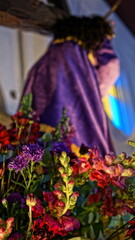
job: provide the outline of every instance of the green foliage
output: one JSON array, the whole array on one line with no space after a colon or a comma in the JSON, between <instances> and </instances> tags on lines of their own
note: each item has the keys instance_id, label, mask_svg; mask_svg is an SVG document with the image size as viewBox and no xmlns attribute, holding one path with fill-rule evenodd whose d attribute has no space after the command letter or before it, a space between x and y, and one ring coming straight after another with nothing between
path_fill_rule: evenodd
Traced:
<instances>
[{"instance_id":1,"label":"green foliage","mask_svg":"<svg viewBox=\"0 0 135 240\"><path fill-rule=\"evenodd\" d=\"M25 96L23 98L21 102L20 111L25 115L23 116L27 116L31 117L30 114L32 110L32 94L30 93Z\"/></svg>"}]
</instances>

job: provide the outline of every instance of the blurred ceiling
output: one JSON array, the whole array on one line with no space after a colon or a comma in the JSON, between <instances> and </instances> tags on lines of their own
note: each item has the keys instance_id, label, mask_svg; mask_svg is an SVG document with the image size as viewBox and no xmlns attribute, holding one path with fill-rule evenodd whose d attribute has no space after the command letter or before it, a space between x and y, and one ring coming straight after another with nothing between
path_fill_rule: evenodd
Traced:
<instances>
[{"instance_id":1,"label":"blurred ceiling","mask_svg":"<svg viewBox=\"0 0 135 240\"><path fill-rule=\"evenodd\" d=\"M66 0L49 0L45 1L39 0L0 0L0 25L1 25L14 28L18 28L27 30L36 31L40 33L45 33L45 34L50 31L51 33L52 28L56 22L57 20L69 15L68 6L67 8Z\"/></svg>"},{"instance_id":2,"label":"blurred ceiling","mask_svg":"<svg viewBox=\"0 0 135 240\"><path fill-rule=\"evenodd\" d=\"M15 28L19 28L28 30L37 31L41 33L45 33L50 30L56 19L61 18L64 16L68 16L69 12L67 7L66 0L50 0L46 1L44 0L44 2L48 2L47 5L42 2L43 0L42 1L38 0L0 0L0 25L2 25ZM134 36L135 34L135 0L121 0L121 3L117 9L116 12L130 30ZM106 2L111 6L113 6L116 2L116 0L103 0ZM44 26L46 30L46 31L42 29L41 24L42 26L43 20L44 22Z\"/></svg>"},{"instance_id":3,"label":"blurred ceiling","mask_svg":"<svg viewBox=\"0 0 135 240\"><path fill-rule=\"evenodd\" d=\"M135 0L122 0L121 3L117 9L116 12L123 21L133 34L134 36L135 34ZM106 2L111 6L113 6L116 1L117 0L105 0L105 2Z\"/></svg>"}]
</instances>

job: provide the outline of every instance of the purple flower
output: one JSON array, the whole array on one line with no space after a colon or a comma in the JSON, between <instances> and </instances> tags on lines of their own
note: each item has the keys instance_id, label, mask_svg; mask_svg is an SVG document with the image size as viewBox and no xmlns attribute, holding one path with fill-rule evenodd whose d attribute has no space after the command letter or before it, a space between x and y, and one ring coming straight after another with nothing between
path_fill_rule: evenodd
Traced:
<instances>
[{"instance_id":1,"label":"purple flower","mask_svg":"<svg viewBox=\"0 0 135 240\"><path fill-rule=\"evenodd\" d=\"M26 204L26 195L23 199L20 194L15 192L16 193L12 193L7 197L6 201L7 199L8 203L10 206L11 207L13 203L17 203L18 202L20 207L22 208L26 208L27 207Z\"/></svg>"},{"instance_id":2,"label":"purple flower","mask_svg":"<svg viewBox=\"0 0 135 240\"><path fill-rule=\"evenodd\" d=\"M22 202L22 198L20 194L18 193L12 193L7 197L7 201L11 204L15 203L16 202L21 203Z\"/></svg>"},{"instance_id":3,"label":"purple flower","mask_svg":"<svg viewBox=\"0 0 135 240\"><path fill-rule=\"evenodd\" d=\"M24 235L20 233L18 233L18 232L13 234L7 239L12 240L19 240L24 239Z\"/></svg>"},{"instance_id":4,"label":"purple flower","mask_svg":"<svg viewBox=\"0 0 135 240\"><path fill-rule=\"evenodd\" d=\"M28 206L26 204L26 196L24 196L24 199L23 197L20 205L21 208L28 208Z\"/></svg>"},{"instance_id":5,"label":"purple flower","mask_svg":"<svg viewBox=\"0 0 135 240\"><path fill-rule=\"evenodd\" d=\"M35 161L33 162L37 162L41 161L44 153L44 151L43 147L42 147L38 144L37 143L35 144L24 145L22 148L22 153L25 154L23 153L28 154L30 154L30 160Z\"/></svg>"},{"instance_id":6,"label":"purple flower","mask_svg":"<svg viewBox=\"0 0 135 240\"><path fill-rule=\"evenodd\" d=\"M61 154L63 151L67 153L68 154L70 152L69 149L64 143L60 142L55 142L52 147L51 151L53 151L55 155L55 153Z\"/></svg>"},{"instance_id":7,"label":"purple flower","mask_svg":"<svg viewBox=\"0 0 135 240\"><path fill-rule=\"evenodd\" d=\"M24 145L22 148L22 150L21 154L17 156L13 159L11 161L8 166L10 170L11 169L14 169L16 173L19 171L21 171L28 166L30 161L38 162L42 160L42 158L44 151L42 147L37 144L31 144L29 145Z\"/></svg>"},{"instance_id":8,"label":"purple flower","mask_svg":"<svg viewBox=\"0 0 135 240\"><path fill-rule=\"evenodd\" d=\"M27 153L22 153L24 154L21 154L17 156L13 159L11 161L8 165L9 170L10 169L14 169L14 170L16 173L20 171L21 171L28 166L31 159L31 155Z\"/></svg>"}]
</instances>

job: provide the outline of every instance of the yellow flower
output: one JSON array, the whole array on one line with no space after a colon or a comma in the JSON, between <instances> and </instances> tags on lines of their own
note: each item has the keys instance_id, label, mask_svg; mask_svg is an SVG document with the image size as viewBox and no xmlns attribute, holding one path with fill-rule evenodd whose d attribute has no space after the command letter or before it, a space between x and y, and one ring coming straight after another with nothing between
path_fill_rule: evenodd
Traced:
<instances>
[{"instance_id":1,"label":"yellow flower","mask_svg":"<svg viewBox=\"0 0 135 240\"><path fill-rule=\"evenodd\" d=\"M36 205L37 201L35 196L31 193L28 195L27 194L26 203L29 207L32 207Z\"/></svg>"}]
</instances>

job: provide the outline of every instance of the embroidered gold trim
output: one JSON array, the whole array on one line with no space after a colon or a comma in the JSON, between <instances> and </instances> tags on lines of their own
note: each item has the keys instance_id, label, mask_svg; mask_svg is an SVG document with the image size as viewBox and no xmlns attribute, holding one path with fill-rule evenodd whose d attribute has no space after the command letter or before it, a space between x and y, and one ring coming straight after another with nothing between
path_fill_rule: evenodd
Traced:
<instances>
[{"instance_id":1,"label":"embroidered gold trim","mask_svg":"<svg viewBox=\"0 0 135 240\"><path fill-rule=\"evenodd\" d=\"M52 42L53 44L57 44L62 43L67 41L71 41L71 40L77 43L78 45L83 46L83 42L82 41L77 39L76 37L68 36L68 37L60 39L57 39Z\"/></svg>"}]
</instances>

